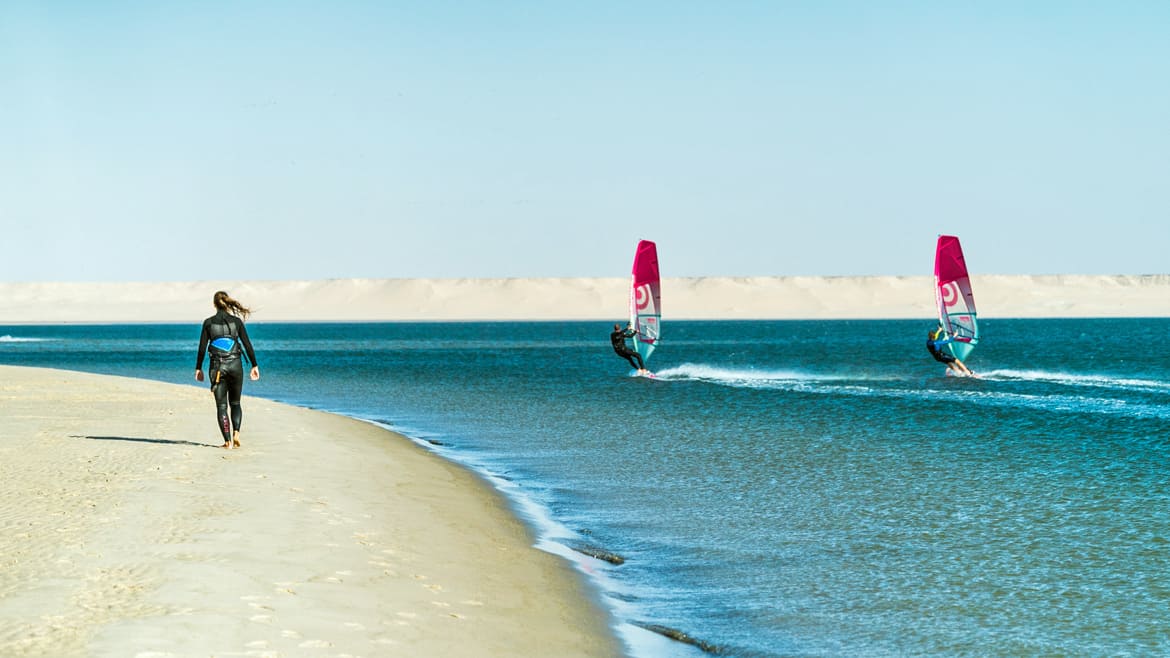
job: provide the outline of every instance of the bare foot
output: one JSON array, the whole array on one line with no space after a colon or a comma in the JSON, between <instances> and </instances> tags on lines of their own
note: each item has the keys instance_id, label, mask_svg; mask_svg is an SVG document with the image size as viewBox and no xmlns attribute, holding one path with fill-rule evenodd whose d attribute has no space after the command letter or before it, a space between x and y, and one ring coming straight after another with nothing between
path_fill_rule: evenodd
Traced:
<instances>
[{"instance_id":1,"label":"bare foot","mask_svg":"<svg viewBox=\"0 0 1170 658\"><path fill-rule=\"evenodd\" d=\"M225 442L221 447L221 448L230 450L232 446L231 442Z\"/></svg>"},{"instance_id":2,"label":"bare foot","mask_svg":"<svg viewBox=\"0 0 1170 658\"><path fill-rule=\"evenodd\" d=\"M238 438L238 432L233 433L232 444L234 448L240 448L241 446L240 442Z\"/></svg>"}]
</instances>

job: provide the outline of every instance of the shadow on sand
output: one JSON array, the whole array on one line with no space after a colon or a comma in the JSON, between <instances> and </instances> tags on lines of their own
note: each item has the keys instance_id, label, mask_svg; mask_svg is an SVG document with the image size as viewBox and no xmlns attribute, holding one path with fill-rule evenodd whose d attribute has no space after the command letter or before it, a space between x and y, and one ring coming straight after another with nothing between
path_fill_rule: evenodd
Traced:
<instances>
[{"instance_id":1,"label":"shadow on sand","mask_svg":"<svg viewBox=\"0 0 1170 658\"><path fill-rule=\"evenodd\" d=\"M221 446L202 443L198 443L189 441L154 438L133 437L109 436L71 435L71 438L79 438L95 440L136 442L169 445L184 445L198 447L218 448Z\"/></svg>"}]
</instances>

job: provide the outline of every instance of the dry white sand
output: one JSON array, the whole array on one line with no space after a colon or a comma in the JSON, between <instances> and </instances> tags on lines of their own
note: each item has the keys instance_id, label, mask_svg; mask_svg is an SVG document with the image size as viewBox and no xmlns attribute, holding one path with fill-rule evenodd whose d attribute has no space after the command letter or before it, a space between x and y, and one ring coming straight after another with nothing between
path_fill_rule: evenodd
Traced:
<instances>
[{"instance_id":1,"label":"dry white sand","mask_svg":"<svg viewBox=\"0 0 1170 658\"><path fill-rule=\"evenodd\" d=\"M610 620L566 561L532 547L533 539L493 489L468 472L387 431L359 421L246 397L242 450L222 451L210 393L199 387L31 368L0 367L0 622L0 656L159 658L170 656L403 656L415 657L618 656L623 652L609 630Z\"/></svg>"},{"instance_id":2,"label":"dry white sand","mask_svg":"<svg viewBox=\"0 0 1170 658\"><path fill-rule=\"evenodd\" d=\"M306 281L216 281L153 283L0 283L0 324L78 322L197 322L211 313L211 295L222 288L255 309L254 321L535 320L618 320L627 315L628 277L607 278L425 279L345 279ZM668 278L663 281L664 316L674 319L824 319L847 318L932 318L935 314L932 276L788 277L738 277ZM1170 275L976 275L971 278L982 318L1039 317L1170 317Z\"/></svg>"}]
</instances>

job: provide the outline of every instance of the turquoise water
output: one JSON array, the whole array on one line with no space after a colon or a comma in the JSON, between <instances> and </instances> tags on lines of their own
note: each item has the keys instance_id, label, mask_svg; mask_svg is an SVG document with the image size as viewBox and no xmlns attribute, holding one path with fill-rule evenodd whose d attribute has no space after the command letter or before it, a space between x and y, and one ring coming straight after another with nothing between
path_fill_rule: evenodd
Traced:
<instances>
[{"instance_id":1,"label":"turquoise water","mask_svg":"<svg viewBox=\"0 0 1170 658\"><path fill-rule=\"evenodd\" d=\"M572 556L563 546L593 546L625 557L619 567L577 556L621 621L618 631L636 656L699 657L701 650L642 631L640 625L667 625L720 648L729 656L1048 655L1170 655L1170 346L1170 320L984 320L982 344L968 363L983 380L948 378L923 348L931 321L674 322L664 327L665 341L648 364L659 379L634 378L608 345L609 323L251 324L264 378L246 384L245 393L366 418L391 426L492 477L542 535L541 547ZM145 377L191 385L198 324L187 326L0 326L0 362ZM219 441L209 397L207 441Z\"/></svg>"}]
</instances>

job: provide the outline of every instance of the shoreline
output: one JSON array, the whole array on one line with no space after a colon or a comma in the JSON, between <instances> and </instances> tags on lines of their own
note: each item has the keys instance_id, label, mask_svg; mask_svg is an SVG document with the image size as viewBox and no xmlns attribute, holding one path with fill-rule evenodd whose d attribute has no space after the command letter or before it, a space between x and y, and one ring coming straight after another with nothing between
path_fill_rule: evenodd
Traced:
<instances>
[{"instance_id":1,"label":"shoreline","mask_svg":"<svg viewBox=\"0 0 1170 658\"><path fill-rule=\"evenodd\" d=\"M529 656L625 656L614 622L595 590L565 558L534 547L536 539L501 492L473 470L426 449L409 438L368 421L246 397L243 450L222 451L214 425L212 401L200 387L52 369L0 366L0 406L7 419L0 450L4 500L0 513L0 654L21 656L201 655L238 652L254 655L316 655L322 650L359 655Z\"/></svg>"},{"instance_id":2,"label":"shoreline","mask_svg":"<svg viewBox=\"0 0 1170 658\"><path fill-rule=\"evenodd\" d=\"M326 280L87 283L0 283L0 324L106 324L192 322L208 315L212 292L223 289L254 307L253 322L310 322L620 320L628 314L628 277L598 278L424 279L330 279ZM919 319L935 317L933 280L932 276L808 276L663 278L664 316L679 320L792 319ZM971 275L981 318L1170 317L1170 274L1142 275Z\"/></svg>"}]
</instances>

